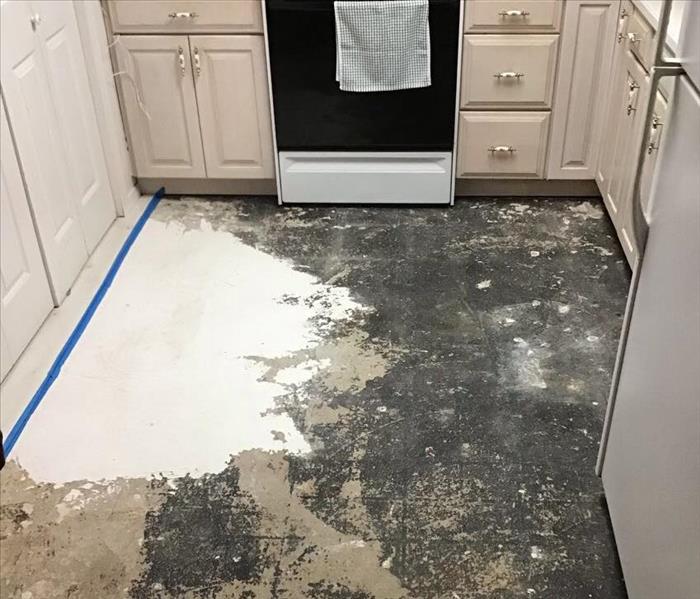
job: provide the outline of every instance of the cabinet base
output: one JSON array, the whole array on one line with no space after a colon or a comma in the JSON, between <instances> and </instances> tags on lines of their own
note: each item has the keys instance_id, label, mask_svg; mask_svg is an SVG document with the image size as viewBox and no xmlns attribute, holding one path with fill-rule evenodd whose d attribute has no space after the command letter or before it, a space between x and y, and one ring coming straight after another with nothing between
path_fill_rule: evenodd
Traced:
<instances>
[{"instance_id":1,"label":"cabinet base","mask_svg":"<svg viewBox=\"0 0 700 599\"><path fill-rule=\"evenodd\" d=\"M582 197L601 196L594 180L522 180L500 179L457 179L455 189L455 196L503 196L532 197L543 196L548 197Z\"/></svg>"},{"instance_id":2,"label":"cabinet base","mask_svg":"<svg viewBox=\"0 0 700 599\"><path fill-rule=\"evenodd\" d=\"M225 179L152 178L138 178L137 185L142 194L151 194L164 186L166 194L183 195L276 195L276 185L274 179L247 179L243 180Z\"/></svg>"}]
</instances>

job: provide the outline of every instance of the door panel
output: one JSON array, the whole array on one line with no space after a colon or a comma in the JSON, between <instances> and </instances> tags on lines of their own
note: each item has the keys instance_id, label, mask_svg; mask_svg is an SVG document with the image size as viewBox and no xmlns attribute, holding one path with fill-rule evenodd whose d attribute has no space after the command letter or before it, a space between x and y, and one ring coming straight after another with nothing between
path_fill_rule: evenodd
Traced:
<instances>
[{"instance_id":1,"label":"door panel","mask_svg":"<svg viewBox=\"0 0 700 599\"><path fill-rule=\"evenodd\" d=\"M68 181L71 194L76 206L88 253L92 251L116 216L115 208L109 185L108 176L84 59L72 3L66 1L45 0L32 2L32 7L43 19L37 31L44 50L46 73L54 104L68 171Z\"/></svg>"},{"instance_id":2,"label":"door panel","mask_svg":"<svg viewBox=\"0 0 700 599\"><path fill-rule=\"evenodd\" d=\"M272 139L268 88L266 76L264 41L262 37L254 36L217 37L213 36L193 36L190 40L206 167L208 177L233 178L270 178L274 177Z\"/></svg>"},{"instance_id":3,"label":"door panel","mask_svg":"<svg viewBox=\"0 0 700 599\"><path fill-rule=\"evenodd\" d=\"M34 13L28 2L20 1L2 2L0 6L1 41L2 45L0 56L2 88L14 134L46 259L55 300L60 303L87 259L88 251L80 225L77 204L73 200L65 149L53 104L52 93L48 85L38 36L34 32L30 19Z\"/></svg>"},{"instance_id":4,"label":"door panel","mask_svg":"<svg viewBox=\"0 0 700 599\"><path fill-rule=\"evenodd\" d=\"M2 333L2 350L0 354L0 379L5 376L52 308L52 300L48 282L30 212L3 104L0 100L0 138L2 158L0 165L1 175L0 190L0 318Z\"/></svg>"},{"instance_id":5,"label":"door panel","mask_svg":"<svg viewBox=\"0 0 700 599\"><path fill-rule=\"evenodd\" d=\"M193 178L206 176L193 79L191 69L188 36L159 36L120 36L120 43L116 46L120 71L129 74L120 78L129 135L135 163L136 175L142 177L180 177Z\"/></svg>"}]
</instances>

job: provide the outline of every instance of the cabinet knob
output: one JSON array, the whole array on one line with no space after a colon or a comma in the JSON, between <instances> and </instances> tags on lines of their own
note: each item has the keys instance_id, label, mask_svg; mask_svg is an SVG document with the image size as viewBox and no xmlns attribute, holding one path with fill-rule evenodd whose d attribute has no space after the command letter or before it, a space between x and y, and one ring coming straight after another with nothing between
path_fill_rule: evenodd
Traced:
<instances>
[{"instance_id":1,"label":"cabinet knob","mask_svg":"<svg viewBox=\"0 0 700 599\"><path fill-rule=\"evenodd\" d=\"M627 34L627 38L630 44L639 44L642 38L639 34L632 32L628 33Z\"/></svg>"},{"instance_id":2,"label":"cabinet knob","mask_svg":"<svg viewBox=\"0 0 700 599\"><path fill-rule=\"evenodd\" d=\"M488 147L487 151L492 154L508 154L512 155L513 153L517 151L514 147L507 145L501 146L492 146Z\"/></svg>"},{"instance_id":3,"label":"cabinet knob","mask_svg":"<svg viewBox=\"0 0 700 599\"><path fill-rule=\"evenodd\" d=\"M42 17L37 12L30 17L30 22L34 31L36 31L37 27L41 24L42 20Z\"/></svg>"}]
</instances>

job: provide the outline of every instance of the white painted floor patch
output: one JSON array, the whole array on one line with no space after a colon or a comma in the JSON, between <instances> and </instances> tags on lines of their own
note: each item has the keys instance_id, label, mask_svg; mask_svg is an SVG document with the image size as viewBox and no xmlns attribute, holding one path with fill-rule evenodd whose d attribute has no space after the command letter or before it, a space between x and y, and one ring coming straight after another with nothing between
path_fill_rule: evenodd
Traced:
<instances>
[{"instance_id":1,"label":"white painted floor patch","mask_svg":"<svg viewBox=\"0 0 700 599\"><path fill-rule=\"evenodd\" d=\"M313 276L296 271L290 263L247 246L227 232L215 231L203 220L201 230L186 230L180 223L149 220L93 320L19 440L13 454L36 480L60 483L82 479L95 480L167 474L173 476L221 471L231 454L254 448L308 452L310 447L286 415L265 415L274 405L275 398L285 393L285 385L303 382L328 364L317 362L299 365L295 371L280 372L275 382L260 381L268 367L249 357L276 358L316 346L325 332L363 307L352 299L347 288L326 286ZM283 432L286 443L276 440L271 431ZM294 302L280 301L291 296L299 298Z\"/></svg>"}]
</instances>

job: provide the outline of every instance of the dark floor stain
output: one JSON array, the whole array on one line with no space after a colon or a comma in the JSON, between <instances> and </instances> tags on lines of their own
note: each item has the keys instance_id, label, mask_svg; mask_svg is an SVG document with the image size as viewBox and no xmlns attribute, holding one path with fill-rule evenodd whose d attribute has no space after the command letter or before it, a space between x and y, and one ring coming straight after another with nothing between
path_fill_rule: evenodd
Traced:
<instances>
[{"instance_id":1,"label":"dark floor stain","mask_svg":"<svg viewBox=\"0 0 700 599\"><path fill-rule=\"evenodd\" d=\"M309 456L284 456L286 467L268 465L290 493L280 504L265 495L265 484L252 476L249 491L260 505L260 521L250 501L239 502L234 480L230 488L192 493L193 485L209 486L215 478L179 485L169 509L148 517L146 541L146 575L134 588L143 594L156 579L171 589L196 589L227 578L260 575L259 529L262 521L284 542L275 568L264 567L275 583L250 597L376 599L397 596L417 599L624 598L625 592L598 479L593 471L629 275L610 223L597 200L470 200L449 209L313 207L279 209L271 202L255 199L247 201L168 201L156 217L196 226L202 218L261 250L291 260L298 269L347 288L372 311L362 323L358 352L367 346L400 348L387 372L354 389L329 390L322 373L299 389L299 394L341 414L334 420L312 420L307 404L288 401L282 406L317 449ZM375 573L363 581L347 542L369 555ZM388 573L400 583L399 589L370 578ZM243 517L245 535L234 534L229 523ZM245 568L230 564L233 554L245 557ZM226 556L226 567L213 560L216 552ZM334 562L336 546L349 556ZM193 566L179 552L198 555ZM264 463L265 455L248 463Z\"/></svg>"},{"instance_id":2,"label":"dark floor stain","mask_svg":"<svg viewBox=\"0 0 700 599\"><path fill-rule=\"evenodd\" d=\"M260 521L260 511L251 497L240 489L238 468L231 464L219 474L209 474L197 479L186 477L178 479L175 489L166 495L166 499L156 512L150 512L146 517L143 554L146 567L141 578L131 589L130 596L136 599L166 596L177 596L185 592L195 590L200 597L214 597L221 591L223 585L237 581L258 581L268 563L268 541L256 536Z\"/></svg>"}]
</instances>

